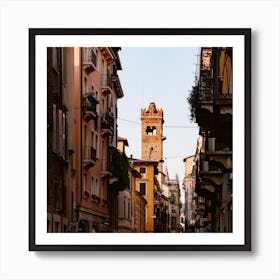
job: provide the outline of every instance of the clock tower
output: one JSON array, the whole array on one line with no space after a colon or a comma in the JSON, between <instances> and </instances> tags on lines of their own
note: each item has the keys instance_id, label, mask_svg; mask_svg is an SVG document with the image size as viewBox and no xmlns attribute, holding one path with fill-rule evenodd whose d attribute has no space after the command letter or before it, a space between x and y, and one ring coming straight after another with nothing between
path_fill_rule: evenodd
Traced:
<instances>
[{"instance_id":1,"label":"clock tower","mask_svg":"<svg viewBox=\"0 0 280 280\"><path fill-rule=\"evenodd\" d=\"M148 160L155 161L159 162L158 166L158 170L162 172L163 147L163 143L162 143L165 139L162 134L163 130L163 125L164 121L163 116L163 110L156 108L155 102L151 102L147 108L141 109L141 114L142 136L142 160Z\"/></svg>"}]
</instances>

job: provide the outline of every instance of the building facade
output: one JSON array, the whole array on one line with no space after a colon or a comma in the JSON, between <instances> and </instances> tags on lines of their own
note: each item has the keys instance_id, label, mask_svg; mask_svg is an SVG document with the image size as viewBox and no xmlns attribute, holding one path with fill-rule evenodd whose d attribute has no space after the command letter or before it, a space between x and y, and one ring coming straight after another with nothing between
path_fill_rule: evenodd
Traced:
<instances>
[{"instance_id":1,"label":"building facade","mask_svg":"<svg viewBox=\"0 0 280 280\"><path fill-rule=\"evenodd\" d=\"M72 165L74 144L72 135L69 135L69 131L74 130L73 121L74 113L73 109L74 105L74 81L69 77L73 77L74 73L73 62L74 64L74 53L73 48L48 47L47 50L47 178L47 232L68 232L68 223L72 220L73 210L73 205L72 196L74 189L73 175L71 172Z\"/></svg>"},{"instance_id":2,"label":"building facade","mask_svg":"<svg viewBox=\"0 0 280 280\"><path fill-rule=\"evenodd\" d=\"M117 206L116 189L124 189L124 179L119 177L114 177L117 169L112 160L113 156L121 157L116 153L117 143L117 99L124 97L118 75L121 65L118 54L119 48L95 47L76 47L74 48L48 48L48 193L48 232L60 231L69 232L106 232L115 230L117 218L112 214ZM59 218L63 216L63 221L57 222ZM120 162L125 164L125 160Z\"/></svg>"},{"instance_id":3,"label":"building facade","mask_svg":"<svg viewBox=\"0 0 280 280\"><path fill-rule=\"evenodd\" d=\"M129 161L132 168L141 174L141 178L136 178L136 185L135 190L141 194L147 202L145 209L145 232L150 232L150 233L155 231L155 217L156 219L155 210L154 194L155 186L155 182L156 178L155 176L158 172L157 167L159 162L154 161L150 161L146 160L129 158Z\"/></svg>"},{"instance_id":4,"label":"building facade","mask_svg":"<svg viewBox=\"0 0 280 280\"><path fill-rule=\"evenodd\" d=\"M192 115L200 128L199 144L195 156L196 184L195 191L197 195L203 198L205 207L204 212L205 218L204 227L204 231L217 232L232 232L232 167L232 100L233 96L232 65L232 48L228 47L219 47L215 48L203 47L201 51L200 70L198 82L193 88L189 102L192 109Z\"/></svg>"},{"instance_id":5,"label":"building facade","mask_svg":"<svg viewBox=\"0 0 280 280\"><path fill-rule=\"evenodd\" d=\"M145 232L146 222L146 208L147 202L143 195L138 188L138 182L142 177L141 173L134 169L131 161L128 171L129 184L127 188L123 190L118 192L118 232ZM125 155L125 147L128 146L128 142L126 138L118 137L118 148L119 152Z\"/></svg>"}]
</instances>

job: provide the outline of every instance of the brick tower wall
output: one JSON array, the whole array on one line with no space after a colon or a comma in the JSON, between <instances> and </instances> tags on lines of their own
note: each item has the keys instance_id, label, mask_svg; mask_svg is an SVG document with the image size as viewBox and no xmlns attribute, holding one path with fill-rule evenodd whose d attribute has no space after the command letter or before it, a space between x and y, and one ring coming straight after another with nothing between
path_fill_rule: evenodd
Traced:
<instances>
[{"instance_id":1,"label":"brick tower wall","mask_svg":"<svg viewBox=\"0 0 280 280\"><path fill-rule=\"evenodd\" d=\"M162 132L162 128L164 120L163 119L163 110L156 108L155 102L150 102L148 109L141 109L141 113L142 135L142 159L145 160L160 161L163 156L162 137L163 139ZM159 171L162 171L162 163L159 163L158 167Z\"/></svg>"}]
</instances>

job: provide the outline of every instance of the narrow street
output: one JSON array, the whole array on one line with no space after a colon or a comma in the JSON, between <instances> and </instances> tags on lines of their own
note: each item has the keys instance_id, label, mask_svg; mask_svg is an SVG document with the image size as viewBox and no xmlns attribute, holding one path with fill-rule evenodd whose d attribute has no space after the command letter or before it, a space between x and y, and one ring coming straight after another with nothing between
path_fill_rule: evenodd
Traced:
<instances>
[{"instance_id":1,"label":"narrow street","mask_svg":"<svg viewBox=\"0 0 280 280\"><path fill-rule=\"evenodd\" d=\"M64 48L53 47L48 49L48 120L48 186L47 232L138 232L145 233L232 232L232 48L152 48L86 47Z\"/></svg>"}]
</instances>

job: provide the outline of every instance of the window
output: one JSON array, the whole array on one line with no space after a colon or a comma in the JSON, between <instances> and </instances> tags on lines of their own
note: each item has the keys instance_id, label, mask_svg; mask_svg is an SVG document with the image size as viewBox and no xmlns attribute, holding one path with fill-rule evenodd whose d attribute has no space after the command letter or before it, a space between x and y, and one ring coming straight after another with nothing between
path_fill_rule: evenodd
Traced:
<instances>
[{"instance_id":1,"label":"window","mask_svg":"<svg viewBox=\"0 0 280 280\"><path fill-rule=\"evenodd\" d=\"M146 129L146 135L156 135L156 127L154 126L147 126Z\"/></svg>"},{"instance_id":2,"label":"window","mask_svg":"<svg viewBox=\"0 0 280 280\"><path fill-rule=\"evenodd\" d=\"M105 67L105 63L103 59L102 60L102 73L103 75L106 74L107 70Z\"/></svg>"},{"instance_id":3,"label":"window","mask_svg":"<svg viewBox=\"0 0 280 280\"><path fill-rule=\"evenodd\" d=\"M99 197L99 184L98 179L95 179L95 187L94 191L95 195Z\"/></svg>"},{"instance_id":4,"label":"window","mask_svg":"<svg viewBox=\"0 0 280 280\"><path fill-rule=\"evenodd\" d=\"M170 199L170 203L173 204L176 202L176 196L173 194L172 194Z\"/></svg>"},{"instance_id":5,"label":"window","mask_svg":"<svg viewBox=\"0 0 280 280\"><path fill-rule=\"evenodd\" d=\"M104 114L106 110L105 109L105 102L103 98L102 100L102 110L103 114Z\"/></svg>"},{"instance_id":6,"label":"window","mask_svg":"<svg viewBox=\"0 0 280 280\"><path fill-rule=\"evenodd\" d=\"M57 71L59 71L59 48L55 47L56 48L51 48L53 49L52 56L52 62L53 68Z\"/></svg>"},{"instance_id":7,"label":"window","mask_svg":"<svg viewBox=\"0 0 280 280\"><path fill-rule=\"evenodd\" d=\"M95 188L94 179L95 178L91 177L91 194L95 194Z\"/></svg>"},{"instance_id":8,"label":"window","mask_svg":"<svg viewBox=\"0 0 280 280\"><path fill-rule=\"evenodd\" d=\"M54 232L59 232L59 222L55 222L55 228Z\"/></svg>"},{"instance_id":9,"label":"window","mask_svg":"<svg viewBox=\"0 0 280 280\"><path fill-rule=\"evenodd\" d=\"M84 61L87 62L88 60L88 49L86 48L83 49L84 53Z\"/></svg>"},{"instance_id":10,"label":"window","mask_svg":"<svg viewBox=\"0 0 280 280\"><path fill-rule=\"evenodd\" d=\"M52 144L53 152L56 153L57 153L57 147L58 143L57 138L57 133L58 127L57 122L58 124L57 113L56 104L53 104L53 146Z\"/></svg>"},{"instance_id":11,"label":"window","mask_svg":"<svg viewBox=\"0 0 280 280\"><path fill-rule=\"evenodd\" d=\"M106 171L107 169L107 163L106 154L105 143L106 142L102 141L102 171Z\"/></svg>"},{"instance_id":12,"label":"window","mask_svg":"<svg viewBox=\"0 0 280 280\"><path fill-rule=\"evenodd\" d=\"M84 92L87 93L88 91L88 81L87 77L84 77Z\"/></svg>"},{"instance_id":13,"label":"window","mask_svg":"<svg viewBox=\"0 0 280 280\"><path fill-rule=\"evenodd\" d=\"M96 69L98 69L98 52L97 48L93 48L93 51L96 57L96 62L95 60L96 65Z\"/></svg>"},{"instance_id":14,"label":"window","mask_svg":"<svg viewBox=\"0 0 280 280\"><path fill-rule=\"evenodd\" d=\"M131 204L129 199L128 204L128 218L130 221L131 217Z\"/></svg>"},{"instance_id":15,"label":"window","mask_svg":"<svg viewBox=\"0 0 280 280\"><path fill-rule=\"evenodd\" d=\"M87 142L88 144L87 137L88 137L87 134L87 127L85 124L83 127L83 159L86 160L88 159L88 147L86 146L88 146Z\"/></svg>"},{"instance_id":16,"label":"window","mask_svg":"<svg viewBox=\"0 0 280 280\"><path fill-rule=\"evenodd\" d=\"M144 167L140 167L139 171L140 173L145 174L146 172L146 168Z\"/></svg>"},{"instance_id":17,"label":"window","mask_svg":"<svg viewBox=\"0 0 280 280\"><path fill-rule=\"evenodd\" d=\"M65 158L65 139L66 121L66 117L65 113L61 110L57 108L56 104L53 104L53 133L52 146L53 152L64 158Z\"/></svg>"},{"instance_id":18,"label":"window","mask_svg":"<svg viewBox=\"0 0 280 280\"><path fill-rule=\"evenodd\" d=\"M94 147L94 134L92 130L91 135L91 147Z\"/></svg>"},{"instance_id":19,"label":"window","mask_svg":"<svg viewBox=\"0 0 280 280\"><path fill-rule=\"evenodd\" d=\"M148 219L148 214L147 216L148 213L147 208L147 204L145 207L145 223L147 223Z\"/></svg>"},{"instance_id":20,"label":"window","mask_svg":"<svg viewBox=\"0 0 280 280\"><path fill-rule=\"evenodd\" d=\"M110 93L107 98L108 109L109 107L111 110L112 106L112 96Z\"/></svg>"},{"instance_id":21,"label":"window","mask_svg":"<svg viewBox=\"0 0 280 280\"><path fill-rule=\"evenodd\" d=\"M101 199L107 200L106 199L107 197L106 192L105 185L104 181L102 181L101 190Z\"/></svg>"},{"instance_id":22,"label":"window","mask_svg":"<svg viewBox=\"0 0 280 280\"><path fill-rule=\"evenodd\" d=\"M65 113L62 112L62 110L59 110L59 132L58 130L59 136L59 147L58 152L59 150L59 155L65 158L65 132L66 120Z\"/></svg>"},{"instance_id":23,"label":"window","mask_svg":"<svg viewBox=\"0 0 280 280\"><path fill-rule=\"evenodd\" d=\"M87 190L87 175L85 172L83 180L83 186L84 194Z\"/></svg>"},{"instance_id":24,"label":"window","mask_svg":"<svg viewBox=\"0 0 280 280\"><path fill-rule=\"evenodd\" d=\"M127 217L126 212L126 199L124 199L123 204L123 216L126 220Z\"/></svg>"},{"instance_id":25,"label":"window","mask_svg":"<svg viewBox=\"0 0 280 280\"><path fill-rule=\"evenodd\" d=\"M145 182L141 182L140 184L139 182L139 191L141 194L141 195L145 196L146 194L146 183Z\"/></svg>"},{"instance_id":26,"label":"window","mask_svg":"<svg viewBox=\"0 0 280 280\"><path fill-rule=\"evenodd\" d=\"M97 153L99 152L98 149L98 136L96 133L95 140L96 147L95 145L96 151L96 156L98 159L99 154Z\"/></svg>"},{"instance_id":27,"label":"window","mask_svg":"<svg viewBox=\"0 0 280 280\"><path fill-rule=\"evenodd\" d=\"M88 126L84 125L84 147L87 147L87 127Z\"/></svg>"}]
</instances>

